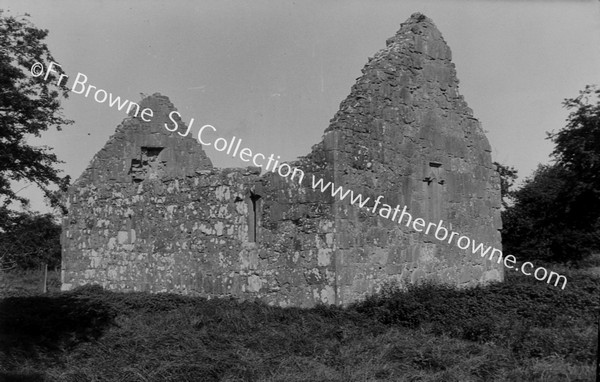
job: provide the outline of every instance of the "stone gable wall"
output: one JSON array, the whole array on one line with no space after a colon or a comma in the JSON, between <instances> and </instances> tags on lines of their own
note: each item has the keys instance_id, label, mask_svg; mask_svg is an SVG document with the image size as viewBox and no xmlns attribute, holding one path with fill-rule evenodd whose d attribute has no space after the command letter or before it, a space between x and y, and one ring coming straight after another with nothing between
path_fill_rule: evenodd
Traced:
<instances>
[{"instance_id":1,"label":"stone gable wall","mask_svg":"<svg viewBox=\"0 0 600 382\"><path fill-rule=\"evenodd\" d=\"M328 138L336 152L335 182L370 197L369 212L340 202L336 207L337 278L341 304L370 294L384 280L395 280L403 284L428 279L463 286L502 280L504 270L501 265L458 248L455 243L447 244L398 222L383 218L372 212L375 199L382 194L381 202L393 207L406 205L413 220L419 218L438 224L441 219L445 226L482 243L500 248L500 215L499 178L492 164L490 147L478 122L458 92L458 82L450 50L431 20L415 14L387 43L387 47L369 60L356 84L327 129Z\"/></svg>"}]
</instances>

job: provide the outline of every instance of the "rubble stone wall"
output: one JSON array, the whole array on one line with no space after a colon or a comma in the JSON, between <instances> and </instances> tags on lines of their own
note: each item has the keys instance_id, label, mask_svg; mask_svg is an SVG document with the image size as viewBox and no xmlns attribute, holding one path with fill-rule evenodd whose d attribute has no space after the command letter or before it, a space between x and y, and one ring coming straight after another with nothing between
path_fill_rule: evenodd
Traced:
<instances>
[{"instance_id":1,"label":"rubble stone wall","mask_svg":"<svg viewBox=\"0 0 600 382\"><path fill-rule=\"evenodd\" d=\"M385 282L396 281L402 284L428 279L465 286L503 279L503 266L418 231L379 213L384 203L390 208L406 206L412 218L443 225L486 245L500 248L500 193L498 176L493 167L487 138L458 90L458 83L449 48L430 19L415 13L368 63L320 141L308 155L288 164L303 171L303 182L268 171L260 175L260 168L215 169L195 137L184 137L187 127L178 119L179 129L172 131L169 116L175 109L167 97L156 94L143 100L139 106L153 110L151 122L133 116L125 120L68 192L68 213L63 222L63 290L94 282L111 290L173 292L210 297L234 296L243 299L257 298L275 305L311 307L318 303L346 305L378 290ZM371 199L363 209L312 187L312 176ZM374 204L379 195L383 196L377 210Z\"/></svg>"},{"instance_id":2,"label":"rubble stone wall","mask_svg":"<svg viewBox=\"0 0 600 382\"><path fill-rule=\"evenodd\" d=\"M156 120L145 122L138 118L127 119L68 193L68 214L63 223L63 291L88 283L97 283L108 289L127 291L173 292L211 297L233 296L241 298L256 298L281 305L313 306L316 302L335 303L333 260L333 221L328 203L323 201L320 194L271 172L259 180L260 168L234 169L215 169L196 141L165 130L166 116L175 109L166 97L154 94L140 104L153 109ZM306 170L318 172L320 167L304 159Z\"/></svg>"},{"instance_id":3,"label":"rubble stone wall","mask_svg":"<svg viewBox=\"0 0 600 382\"><path fill-rule=\"evenodd\" d=\"M336 150L335 182L371 198L367 207L372 207L380 194L384 197L381 202L393 207L406 205L413 221L418 218L437 224L442 219L445 227L459 232L480 243L500 247L500 212L499 179L491 161L491 148L478 122L458 91L458 82L450 51L440 33L430 20L420 15L414 15L387 43L387 47L371 58L325 133ZM427 279L463 286L502 280L503 274L502 265L434 238L433 234L418 233L408 222L410 216L404 215L402 225L397 222L401 214L396 213L396 221L391 220L393 214L383 211L390 219L340 202L336 211L337 277L341 303L354 300L372 292L384 280L394 279L404 284Z\"/></svg>"}]
</instances>

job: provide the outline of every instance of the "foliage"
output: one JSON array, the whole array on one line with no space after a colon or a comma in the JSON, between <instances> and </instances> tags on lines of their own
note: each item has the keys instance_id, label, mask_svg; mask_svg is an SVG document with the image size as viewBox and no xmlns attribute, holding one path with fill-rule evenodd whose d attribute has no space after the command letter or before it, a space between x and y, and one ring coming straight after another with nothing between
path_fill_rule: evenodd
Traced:
<instances>
[{"instance_id":1,"label":"foliage","mask_svg":"<svg viewBox=\"0 0 600 382\"><path fill-rule=\"evenodd\" d=\"M518 176L517 175L518 171L514 167L510 166L503 165L497 162L493 162L494 167L495 166L500 178L500 182L501 196L502 204L504 208L508 208L512 199L512 195L513 191L512 188Z\"/></svg>"},{"instance_id":2,"label":"foliage","mask_svg":"<svg viewBox=\"0 0 600 382\"><path fill-rule=\"evenodd\" d=\"M585 227L598 227L600 219L600 90L593 86L586 86L577 98L564 100L564 106L568 109L574 109L568 117L566 127L555 133L547 135L555 144L555 148L552 154L556 160L556 165L563 169L568 175L562 196L568 208L565 212L565 218L568 224L581 229Z\"/></svg>"},{"instance_id":3,"label":"foliage","mask_svg":"<svg viewBox=\"0 0 600 382\"><path fill-rule=\"evenodd\" d=\"M502 236L504 251L509 254L514 254L523 260L542 259L558 261L579 260L597 248L597 230L573 220L571 215L572 207L568 200L568 190L572 184L571 173L559 165L540 165L531 178L526 179L522 187L512 193L515 201L513 205L502 212L503 224Z\"/></svg>"},{"instance_id":4,"label":"foliage","mask_svg":"<svg viewBox=\"0 0 600 382\"><path fill-rule=\"evenodd\" d=\"M167 294L129 293L111 293L98 286L81 287L73 291L40 296L12 297L0 301L0 380L46 381L344 381L548 381L588 380L592 377L600 278L584 274L561 271L571 280L566 290L560 290L528 277L512 275L508 283L465 289L425 284L402 291L391 287L365 301L346 308L320 306L310 309L272 307L262 303L229 299L206 299Z\"/></svg>"},{"instance_id":5,"label":"foliage","mask_svg":"<svg viewBox=\"0 0 600 382\"><path fill-rule=\"evenodd\" d=\"M568 109L575 109L569 116L567 120L567 126L556 133L548 133L549 137L556 145L552 155L557 159L557 163L577 176L579 182L593 184L595 189L600 189L600 147L600 90L596 86L588 85L576 98L566 99L563 104Z\"/></svg>"},{"instance_id":6,"label":"foliage","mask_svg":"<svg viewBox=\"0 0 600 382\"><path fill-rule=\"evenodd\" d=\"M38 267L42 264L47 264L51 268L59 267L61 260L61 248L60 244L61 226L56 223L53 215L27 212L14 212L4 208L0 208L0 270L16 269L30 269Z\"/></svg>"},{"instance_id":7,"label":"foliage","mask_svg":"<svg viewBox=\"0 0 600 382\"><path fill-rule=\"evenodd\" d=\"M600 97L600 90L588 85L577 98L564 100L565 107L572 110L563 129L548 136L556 145L552 154L555 160L553 164L539 166L531 178L527 179L519 190L507 192L514 202L510 206L505 204L506 209L502 212L503 224L502 236L505 253L514 255L523 260L530 259L543 259L557 261L576 261L600 249Z\"/></svg>"},{"instance_id":8,"label":"foliage","mask_svg":"<svg viewBox=\"0 0 600 382\"><path fill-rule=\"evenodd\" d=\"M519 359L547 357L556 354L569 361L593 363L595 357L594 346L595 336L593 335L600 303L597 296L600 289L600 278L568 272L569 284L566 290L558 291L552 286L540 282L530 277L510 275L510 282L459 290L454 287L431 284L411 285L407 290L389 289L354 306L357 311L376 318L385 325L396 325L412 328L424 328L429 332L439 335L445 335L482 343L495 343L511 349L512 354Z\"/></svg>"},{"instance_id":9,"label":"foliage","mask_svg":"<svg viewBox=\"0 0 600 382\"><path fill-rule=\"evenodd\" d=\"M46 273L44 269L16 270L4 271L0 272L0 299L7 297L22 297L39 295L44 289L45 284L47 292L59 292L61 288L60 270L50 269Z\"/></svg>"},{"instance_id":10,"label":"foliage","mask_svg":"<svg viewBox=\"0 0 600 382\"><path fill-rule=\"evenodd\" d=\"M51 73L46 79L45 76L34 77L30 71L33 64L39 62L46 68L55 60L43 40L49 35L47 30L38 29L26 18L30 15L15 17L6 15L0 9L0 198L7 207L13 200L26 204L28 200L19 196L12 188L11 182L24 180L37 184L49 199L53 206L61 205L56 194L48 188L52 184L65 188L69 180L59 176L59 171L54 167L60 162L50 148L31 146L26 142L29 135L39 137L42 132L53 126L60 130L61 126L73 123L62 115L60 101L68 96L68 89L65 83L58 84L58 75L63 74L62 68L55 66L57 73Z\"/></svg>"}]
</instances>

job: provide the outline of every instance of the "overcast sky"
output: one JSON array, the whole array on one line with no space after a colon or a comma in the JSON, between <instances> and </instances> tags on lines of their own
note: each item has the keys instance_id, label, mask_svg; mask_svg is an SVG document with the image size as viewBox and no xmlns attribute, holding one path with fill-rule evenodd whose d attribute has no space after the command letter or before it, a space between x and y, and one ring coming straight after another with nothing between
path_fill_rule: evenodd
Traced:
<instances>
[{"instance_id":1,"label":"overcast sky","mask_svg":"<svg viewBox=\"0 0 600 382\"><path fill-rule=\"evenodd\" d=\"M493 148L493 160L517 167L521 177L529 176L538 163L548 163L552 146L544 133L562 128L568 113L561 105L563 98L574 97L587 84L600 83L600 1L496 1L475 0L437 1L176 1L52 1L0 0L0 8L10 10L11 16L28 12L34 25L51 31L46 41L53 55L73 81L78 72L85 74L91 84L123 98L139 102L142 94L161 93L169 97L179 110L184 121L195 118L195 128L208 123L215 126L222 137L239 136L253 151L281 155L286 161L308 153L317 142L369 58L385 46L385 42L413 12L422 12L433 20L450 46L460 82L460 91L485 130ZM65 163L61 168L76 179L126 115L82 95L73 94L63 103L65 116L76 122L60 132L49 131L34 143L49 145ZM247 164L225 154L205 149L215 165L221 167L241 167ZM32 209L44 209L43 201L32 185L19 193L32 198Z\"/></svg>"}]
</instances>

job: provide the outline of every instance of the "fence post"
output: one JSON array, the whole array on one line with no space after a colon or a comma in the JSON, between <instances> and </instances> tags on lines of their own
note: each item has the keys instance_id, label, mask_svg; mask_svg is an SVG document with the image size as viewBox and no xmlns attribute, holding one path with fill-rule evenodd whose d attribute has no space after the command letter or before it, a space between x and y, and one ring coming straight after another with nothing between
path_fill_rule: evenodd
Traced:
<instances>
[{"instance_id":1,"label":"fence post","mask_svg":"<svg viewBox=\"0 0 600 382\"><path fill-rule=\"evenodd\" d=\"M47 283L48 267L47 263L44 263L44 275L43 288L43 292L44 294L47 293Z\"/></svg>"}]
</instances>

